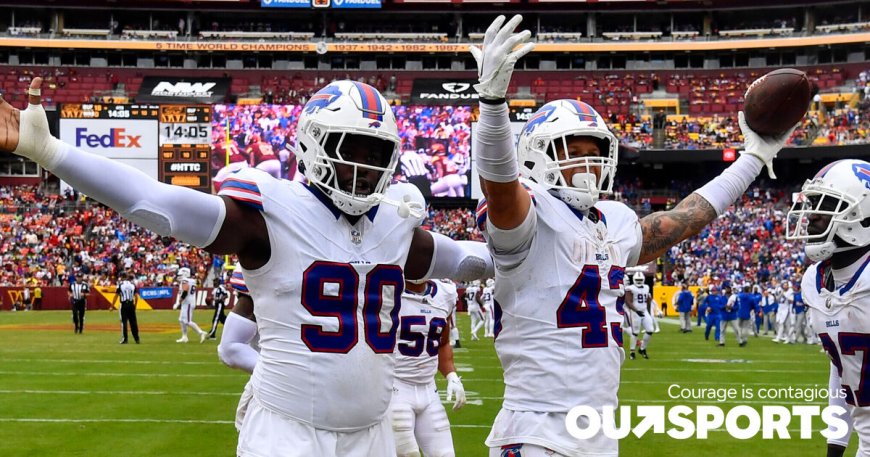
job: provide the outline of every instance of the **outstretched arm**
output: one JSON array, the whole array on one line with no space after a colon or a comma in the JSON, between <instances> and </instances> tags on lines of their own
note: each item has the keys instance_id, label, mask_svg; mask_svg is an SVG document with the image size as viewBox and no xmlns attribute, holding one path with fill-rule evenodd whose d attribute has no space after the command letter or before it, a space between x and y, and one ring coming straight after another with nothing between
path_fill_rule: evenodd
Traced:
<instances>
[{"instance_id":1,"label":"outstretched arm","mask_svg":"<svg viewBox=\"0 0 870 457\"><path fill-rule=\"evenodd\" d=\"M408 257L404 268L406 279L416 280L434 278L447 278L457 281L467 281L494 276L494 267L492 259L484 243L471 241L457 241L438 233L430 232L417 228L414 233Z\"/></svg>"},{"instance_id":2,"label":"outstretched arm","mask_svg":"<svg viewBox=\"0 0 870 457\"><path fill-rule=\"evenodd\" d=\"M168 235L216 253L242 253L260 239L268 240L268 234L259 212L245 211L241 206L226 199L185 188L157 182L133 167L77 149L51 136L40 94L42 78L33 78L29 90L29 107L23 111L17 110L0 97L0 151L13 153L31 159L86 194L118 211L124 217L161 235ZM258 262L246 262L253 267Z\"/></svg>"},{"instance_id":3,"label":"outstretched arm","mask_svg":"<svg viewBox=\"0 0 870 457\"><path fill-rule=\"evenodd\" d=\"M482 49L474 46L469 48L478 65L479 84L474 85L480 96L480 114L477 133L474 139L476 143L477 164L482 190L487 199L489 221L502 230L510 230L517 227L525 220L531 204L531 199L518 180L518 167L505 97L516 61L533 49L534 43L526 43L530 36L530 31L513 32L522 20L522 16L516 14L506 25L504 16L499 16L486 31Z\"/></svg>"},{"instance_id":4,"label":"outstretched arm","mask_svg":"<svg viewBox=\"0 0 870 457\"><path fill-rule=\"evenodd\" d=\"M751 130L746 123L742 111L737 118L745 140L745 148L740 157L719 176L684 199L672 210L653 213L640 220L643 238L638 264L646 263L662 255L672 246L699 233L704 227L726 211L729 206L741 196L766 164L772 176L772 161L790 136L793 129L778 137L762 137Z\"/></svg>"}]
</instances>

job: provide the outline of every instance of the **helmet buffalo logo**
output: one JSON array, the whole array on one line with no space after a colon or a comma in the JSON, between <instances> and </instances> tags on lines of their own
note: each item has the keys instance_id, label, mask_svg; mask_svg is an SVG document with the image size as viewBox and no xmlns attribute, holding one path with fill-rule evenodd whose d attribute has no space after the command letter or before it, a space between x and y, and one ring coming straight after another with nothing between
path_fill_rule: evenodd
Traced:
<instances>
[{"instance_id":1,"label":"helmet buffalo logo","mask_svg":"<svg viewBox=\"0 0 870 457\"><path fill-rule=\"evenodd\" d=\"M312 96L306 105L304 109L306 113L311 114L320 109L328 107L337 98L342 94L339 87L336 85L328 85Z\"/></svg>"},{"instance_id":2,"label":"helmet buffalo logo","mask_svg":"<svg viewBox=\"0 0 870 457\"><path fill-rule=\"evenodd\" d=\"M861 163L857 163L852 165L852 170L856 177L864 184L866 188L870 189L870 167L866 164Z\"/></svg>"},{"instance_id":3,"label":"helmet buffalo logo","mask_svg":"<svg viewBox=\"0 0 870 457\"><path fill-rule=\"evenodd\" d=\"M549 106L545 105L528 119L527 123L523 130L522 134L530 134L541 124L547 120L555 109L555 106Z\"/></svg>"},{"instance_id":4,"label":"helmet buffalo logo","mask_svg":"<svg viewBox=\"0 0 870 457\"><path fill-rule=\"evenodd\" d=\"M367 125L371 128L375 128L376 129L381 127L381 122L377 121L373 121Z\"/></svg>"}]
</instances>

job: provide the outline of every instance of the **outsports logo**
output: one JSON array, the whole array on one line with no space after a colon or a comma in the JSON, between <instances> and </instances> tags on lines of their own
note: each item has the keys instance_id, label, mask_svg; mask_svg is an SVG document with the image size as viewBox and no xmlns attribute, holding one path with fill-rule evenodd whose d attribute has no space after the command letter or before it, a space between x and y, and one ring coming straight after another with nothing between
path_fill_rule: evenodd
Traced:
<instances>
[{"instance_id":1,"label":"outsports logo","mask_svg":"<svg viewBox=\"0 0 870 457\"><path fill-rule=\"evenodd\" d=\"M826 439L841 439L849 433L850 425L842 418L847 417L847 410L841 406L795 405L789 407L778 405L766 405L756 408L746 405L738 405L726 410L717 405L699 405L693 406L679 405L667 407L659 405L620 406L618 421L614 406L604 406L600 412L591 406L581 405L571 409L566 416L565 425L569 434L580 440L588 440L603 433L608 439L619 440L632 434L639 438L648 433L667 434L670 438L679 440L692 439L707 439L710 431L724 431L734 438L744 440L756 437L760 432L763 439L792 439L789 429L793 419L799 422L799 439L812 439L814 417L820 416L827 428L819 432Z\"/></svg>"},{"instance_id":2,"label":"outsports logo","mask_svg":"<svg viewBox=\"0 0 870 457\"><path fill-rule=\"evenodd\" d=\"M103 148L141 148L141 135L127 135L125 128L112 128L105 134L90 133L87 127L80 127L75 129L75 143L76 147L86 146L92 148L102 147Z\"/></svg>"}]
</instances>

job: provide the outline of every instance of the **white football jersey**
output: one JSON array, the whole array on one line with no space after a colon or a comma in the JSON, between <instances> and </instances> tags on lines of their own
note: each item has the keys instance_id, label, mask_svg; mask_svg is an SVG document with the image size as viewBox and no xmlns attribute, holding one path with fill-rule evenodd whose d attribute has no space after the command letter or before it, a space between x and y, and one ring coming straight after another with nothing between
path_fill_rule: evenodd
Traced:
<instances>
[{"instance_id":1,"label":"white football jersey","mask_svg":"<svg viewBox=\"0 0 870 457\"><path fill-rule=\"evenodd\" d=\"M254 396L263 406L279 414L324 429L338 431L356 431L380 423L391 400L395 361L394 352L399 324L400 296L404 286L403 267L407 258L414 230L422 221L417 218L400 218L395 208L387 206L373 208L353 225L321 194L301 183L275 179L270 175L257 169L243 169L225 180L219 193L261 210L268 228L271 251L270 260L261 268L253 270L242 269L245 283L255 304L261 352L251 380ZM408 194L414 201L425 203L415 185L398 184L390 187L386 194L391 200L400 201Z\"/></svg>"},{"instance_id":2,"label":"white football jersey","mask_svg":"<svg viewBox=\"0 0 870 457\"><path fill-rule=\"evenodd\" d=\"M532 197L537 224L528 253L518 266L511 268L504 266L516 263L516 255L503 256L494 251L486 230L486 201L479 204L478 219L496 264L495 317L495 346L504 371L504 408L515 411L566 412L578 405L586 405L601 410L604 405L616 406L621 364L624 360L622 323L625 267L637 264L642 237L637 215L624 204L612 201L599 201L587 217L574 210L536 183L522 179Z\"/></svg>"},{"instance_id":3,"label":"white football jersey","mask_svg":"<svg viewBox=\"0 0 870 457\"><path fill-rule=\"evenodd\" d=\"M487 286L482 289L481 296L481 300L489 312L493 309L494 295L494 287Z\"/></svg>"},{"instance_id":4,"label":"white football jersey","mask_svg":"<svg viewBox=\"0 0 870 457\"><path fill-rule=\"evenodd\" d=\"M187 278L180 281L179 284L178 294L181 296L183 292L182 285L185 283L189 284L188 294L185 298L180 301L181 306L187 306L194 305L196 296L196 280L192 278Z\"/></svg>"},{"instance_id":5,"label":"white football jersey","mask_svg":"<svg viewBox=\"0 0 870 457\"><path fill-rule=\"evenodd\" d=\"M635 307L646 312L651 312L651 296L648 285L637 286L632 284L625 287L626 292L631 292L634 299Z\"/></svg>"},{"instance_id":6,"label":"white football jersey","mask_svg":"<svg viewBox=\"0 0 870 457\"><path fill-rule=\"evenodd\" d=\"M429 281L425 292L421 294L405 291L402 296L402 306L399 314L400 320L399 337L396 348L396 378L409 384L429 384L433 382L438 367L438 352L443 332L447 325L447 319L453 313L458 296L455 285L442 281Z\"/></svg>"},{"instance_id":7,"label":"white football jersey","mask_svg":"<svg viewBox=\"0 0 870 457\"><path fill-rule=\"evenodd\" d=\"M864 380L870 378L870 367L865 362L870 344L870 270L864 270L870 260L869 257L849 282L838 288L830 280L825 287L826 270L830 269L830 262L826 261L814 264L805 271L801 285L801 292L804 303L808 305L808 319L813 331L818 334L823 346L840 377L852 419L854 429L859 434L860 449L870 450L870 392Z\"/></svg>"},{"instance_id":8,"label":"white football jersey","mask_svg":"<svg viewBox=\"0 0 870 457\"><path fill-rule=\"evenodd\" d=\"M480 292L480 286L468 286L465 290L465 299L468 309L475 307L480 307L476 300L477 297Z\"/></svg>"}]
</instances>

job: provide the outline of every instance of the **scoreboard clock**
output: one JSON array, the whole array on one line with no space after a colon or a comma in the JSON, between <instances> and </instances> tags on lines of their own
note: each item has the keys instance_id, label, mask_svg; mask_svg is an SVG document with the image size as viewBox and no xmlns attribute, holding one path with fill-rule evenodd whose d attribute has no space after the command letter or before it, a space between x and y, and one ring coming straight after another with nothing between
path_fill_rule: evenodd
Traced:
<instances>
[{"instance_id":1,"label":"scoreboard clock","mask_svg":"<svg viewBox=\"0 0 870 457\"><path fill-rule=\"evenodd\" d=\"M211 183L210 156L212 107L208 105L162 105L159 112L159 180L165 183L192 188L207 193L211 193Z\"/></svg>"}]
</instances>

